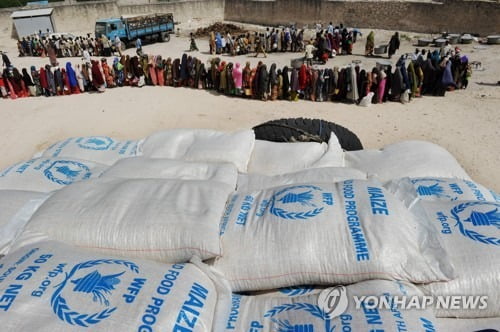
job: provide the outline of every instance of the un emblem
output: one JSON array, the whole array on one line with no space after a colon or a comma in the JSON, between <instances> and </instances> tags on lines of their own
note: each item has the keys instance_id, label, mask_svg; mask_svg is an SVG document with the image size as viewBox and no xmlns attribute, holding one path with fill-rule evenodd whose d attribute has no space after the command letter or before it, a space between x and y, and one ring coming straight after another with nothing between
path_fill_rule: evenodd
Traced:
<instances>
[{"instance_id":1,"label":"un emblem","mask_svg":"<svg viewBox=\"0 0 500 332\"><path fill-rule=\"evenodd\" d=\"M139 269L136 264L125 260L109 259L102 259L98 260L92 260L78 264L68 273L63 281L57 286L55 291L51 298L51 305L54 313L63 321L69 324L84 327L88 327L99 323L109 317L117 308L111 304L109 298L121 281L121 277L129 270L135 273L139 273ZM93 313L81 312L77 309L72 308L73 304L76 308L79 304L88 304L89 302L102 309ZM104 273L98 269L104 265L117 265L121 267L114 273ZM70 295L72 302L65 299Z\"/></svg>"},{"instance_id":2,"label":"un emblem","mask_svg":"<svg viewBox=\"0 0 500 332\"><path fill-rule=\"evenodd\" d=\"M80 148L92 150L106 150L110 149L114 142L111 138L103 136L95 136L91 137L88 137L77 143Z\"/></svg>"},{"instance_id":3,"label":"un emblem","mask_svg":"<svg viewBox=\"0 0 500 332\"><path fill-rule=\"evenodd\" d=\"M333 194L324 192L320 187L309 185L298 185L283 189L274 194L270 201L270 213L278 217L289 220L305 220L313 218L320 214L324 211L325 205L334 205Z\"/></svg>"},{"instance_id":4,"label":"un emblem","mask_svg":"<svg viewBox=\"0 0 500 332\"><path fill-rule=\"evenodd\" d=\"M61 185L68 185L74 182L88 179L92 174L88 166L82 163L74 161L64 160L59 160L52 163L49 167L44 170L44 175L51 181Z\"/></svg>"},{"instance_id":5,"label":"un emblem","mask_svg":"<svg viewBox=\"0 0 500 332\"><path fill-rule=\"evenodd\" d=\"M500 246L500 210L499 212L500 203L497 203L478 201L472 202L465 202L454 207L451 211L451 215L456 221L456 227L460 229L461 234L473 240L484 244Z\"/></svg>"}]
</instances>

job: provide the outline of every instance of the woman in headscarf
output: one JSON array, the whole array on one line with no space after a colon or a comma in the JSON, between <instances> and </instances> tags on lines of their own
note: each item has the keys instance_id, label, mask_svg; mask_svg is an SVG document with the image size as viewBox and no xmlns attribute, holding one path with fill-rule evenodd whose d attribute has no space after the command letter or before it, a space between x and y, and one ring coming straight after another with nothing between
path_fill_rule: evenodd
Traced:
<instances>
[{"instance_id":1,"label":"woman in headscarf","mask_svg":"<svg viewBox=\"0 0 500 332\"><path fill-rule=\"evenodd\" d=\"M78 85L80 92L84 92L85 91L85 87L87 84L85 79L81 68L79 64L77 64L75 72Z\"/></svg>"},{"instance_id":2,"label":"woman in headscarf","mask_svg":"<svg viewBox=\"0 0 500 332\"><path fill-rule=\"evenodd\" d=\"M216 52L216 45L215 34L212 30L210 33L209 44L210 50L210 54L214 55Z\"/></svg>"},{"instance_id":3,"label":"woman in headscarf","mask_svg":"<svg viewBox=\"0 0 500 332\"><path fill-rule=\"evenodd\" d=\"M56 89L56 93L59 97L60 96L64 94L64 80L60 69L58 66L54 68L54 74L53 72L55 83Z\"/></svg>"},{"instance_id":4,"label":"woman in headscarf","mask_svg":"<svg viewBox=\"0 0 500 332\"><path fill-rule=\"evenodd\" d=\"M40 84L42 88L42 94L49 98L50 95L49 84L47 79L47 75L44 67L41 67L40 70Z\"/></svg>"},{"instance_id":5,"label":"woman in headscarf","mask_svg":"<svg viewBox=\"0 0 500 332\"><path fill-rule=\"evenodd\" d=\"M235 91L235 94L239 96L241 94L243 83L243 72L241 68L240 63L237 62L233 71L233 75Z\"/></svg>"},{"instance_id":6,"label":"woman in headscarf","mask_svg":"<svg viewBox=\"0 0 500 332\"><path fill-rule=\"evenodd\" d=\"M168 57L165 62L164 68L165 84L167 86L172 86L173 84L173 74L172 61L170 57Z\"/></svg>"},{"instance_id":7,"label":"woman in headscarf","mask_svg":"<svg viewBox=\"0 0 500 332\"><path fill-rule=\"evenodd\" d=\"M30 96L37 96L37 90L35 85L31 77L28 73L26 68L23 68L22 71L22 78L24 82L24 84L27 88Z\"/></svg>"},{"instance_id":8,"label":"woman in headscarf","mask_svg":"<svg viewBox=\"0 0 500 332\"><path fill-rule=\"evenodd\" d=\"M222 53L222 49L223 45L222 44L222 40L221 36L219 32L217 32L215 37L216 53L216 54L220 54Z\"/></svg>"},{"instance_id":9,"label":"woman in headscarf","mask_svg":"<svg viewBox=\"0 0 500 332\"><path fill-rule=\"evenodd\" d=\"M266 90L270 91L270 99L273 101L277 100L278 96L278 78L276 70L276 65L277 64L273 63L269 71L269 82L268 80L269 88Z\"/></svg>"},{"instance_id":10,"label":"woman in headscarf","mask_svg":"<svg viewBox=\"0 0 500 332\"><path fill-rule=\"evenodd\" d=\"M278 69L277 73L278 77L278 98L279 100L283 99L283 77L281 69Z\"/></svg>"},{"instance_id":11,"label":"woman in headscarf","mask_svg":"<svg viewBox=\"0 0 500 332\"><path fill-rule=\"evenodd\" d=\"M311 101L316 101L317 83L319 75L319 71L310 67L308 69L308 75L310 78L309 83L310 81L308 92L309 90L309 97Z\"/></svg>"},{"instance_id":12,"label":"woman in headscarf","mask_svg":"<svg viewBox=\"0 0 500 332\"><path fill-rule=\"evenodd\" d=\"M233 95L234 93L234 86L233 69L233 65L230 61L226 67L226 85L225 94L228 95Z\"/></svg>"},{"instance_id":13,"label":"woman in headscarf","mask_svg":"<svg viewBox=\"0 0 500 332\"><path fill-rule=\"evenodd\" d=\"M209 75L208 74L204 63L200 61L200 83L199 88L202 89L207 89Z\"/></svg>"},{"instance_id":14,"label":"woman in headscarf","mask_svg":"<svg viewBox=\"0 0 500 332\"><path fill-rule=\"evenodd\" d=\"M388 55L390 59L396 52L399 49L400 45L399 34L400 33L396 32L395 33L391 38L389 44L388 51Z\"/></svg>"},{"instance_id":15,"label":"woman in headscarf","mask_svg":"<svg viewBox=\"0 0 500 332\"><path fill-rule=\"evenodd\" d=\"M12 71L12 77L10 77L10 81L15 92L18 98L19 97L23 98L25 97L29 97L29 91L23 80L23 77L17 68L14 67Z\"/></svg>"},{"instance_id":16,"label":"woman in headscarf","mask_svg":"<svg viewBox=\"0 0 500 332\"><path fill-rule=\"evenodd\" d=\"M374 33L372 30L367 37L365 48L365 56L371 56L375 55L373 53L375 45L374 38Z\"/></svg>"},{"instance_id":17,"label":"woman in headscarf","mask_svg":"<svg viewBox=\"0 0 500 332\"><path fill-rule=\"evenodd\" d=\"M350 75L349 79L350 85L347 95L347 99L354 103L358 101L359 100L359 96L357 86L357 80L356 73L353 67L349 65L348 70L348 75Z\"/></svg>"},{"instance_id":18,"label":"woman in headscarf","mask_svg":"<svg viewBox=\"0 0 500 332\"><path fill-rule=\"evenodd\" d=\"M175 87L179 87L181 82L180 73L181 72L180 67L180 60L179 58L175 58L173 62L172 69L173 77L172 75L173 81L173 86Z\"/></svg>"},{"instance_id":19,"label":"woman in headscarf","mask_svg":"<svg viewBox=\"0 0 500 332\"><path fill-rule=\"evenodd\" d=\"M442 79L441 83L444 90L447 91L454 90L456 87L455 81L454 81L451 69L451 61L448 60L443 71ZM444 92L442 95L444 96Z\"/></svg>"},{"instance_id":20,"label":"woman in headscarf","mask_svg":"<svg viewBox=\"0 0 500 332\"><path fill-rule=\"evenodd\" d=\"M115 81L114 83L113 73L111 69L107 63L107 60L104 58L102 58L101 63L103 74L106 83L106 87L108 88L112 88L115 87Z\"/></svg>"},{"instance_id":21,"label":"woman in headscarf","mask_svg":"<svg viewBox=\"0 0 500 332\"><path fill-rule=\"evenodd\" d=\"M256 68L252 69L251 81L252 97L252 98L256 99L258 98L259 88L259 78L260 68L262 65L262 61L259 61Z\"/></svg>"},{"instance_id":22,"label":"woman in headscarf","mask_svg":"<svg viewBox=\"0 0 500 332\"><path fill-rule=\"evenodd\" d=\"M259 69L258 78L258 87L257 96L259 100L265 101L267 100L267 96L269 92L268 88L269 84L269 76L267 70L267 66L264 64L262 64Z\"/></svg>"},{"instance_id":23,"label":"woman in headscarf","mask_svg":"<svg viewBox=\"0 0 500 332\"><path fill-rule=\"evenodd\" d=\"M71 87L70 83L69 78L65 69L66 68L62 68L61 71L62 77L64 84L63 94L66 95L71 95Z\"/></svg>"},{"instance_id":24,"label":"woman in headscarf","mask_svg":"<svg viewBox=\"0 0 500 332\"><path fill-rule=\"evenodd\" d=\"M224 93L227 87L227 80L226 69L226 65L225 61L222 61L218 69L219 76L219 80L218 91L222 93Z\"/></svg>"},{"instance_id":25,"label":"woman in headscarf","mask_svg":"<svg viewBox=\"0 0 500 332\"><path fill-rule=\"evenodd\" d=\"M418 78L415 71L414 66L412 61L411 60L408 66L407 71L409 77L410 83L410 88L411 98L414 98L418 96L419 92L419 83Z\"/></svg>"},{"instance_id":26,"label":"woman in headscarf","mask_svg":"<svg viewBox=\"0 0 500 332\"><path fill-rule=\"evenodd\" d=\"M154 86L158 85L158 81L155 67L154 58L152 55L149 55L147 59L148 62L147 67L147 71L149 79L148 81L148 85L150 85Z\"/></svg>"},{"instance_id":27,"label":"woman in headscarf","mask_svg":"<svg viewBox=\"0 0 500 332\"><path fill-rule=\"evenodd\" d=\"M384 70L380 70L379 76L378 89L377 95L378 97L378 103L382 103L385 93L387 76Z\"/></svg>"},{"instance_id":28,"label":"woman in headscarf","mask_svg":"<svg viewBox=\"0 0 500 332\"><path fill-rule=\"evenodd\" d=\"M102 76L98 61L94 60L92 60L92 70L91 68L92 74L92 82L94 86L98 92L104 92L105 90L105 83Z\"/></svg>"},{"instance_id":29,"label":"woman in headscarf","mask_svg":"<svg viewBox=\"0 0 500 332\"><path fill-rule=\"evenodd\" d=\"M252 94L251 85L251 78L252 70L250 66L250 62L246 62L246 66L243 70L242 77L242 86L244 90L244 95L249 98L250 98Z\"/></svg>"},{"instance_id":30,"label":"woman in headscarf","mask_svg":"<svg viewBox=\"0 0 500 332\"><path fill-rule=\"evenodd\" d=\"M403 93L404 89L404 83L402 74L399 66L397 66L393 75L392 74L391 83L391 93L390 100L400 102L401 98L401 94Z\"/></svg>"},{"instance_id":31,"label":"woman in headscarf","mask_svg":"<svg viewBox=\"0 0 500 332\"><path fill-rule=\"evenodd\" d=\"M54 78L54 74L52 73L50 65L46 65L45 67L46 75L49 86L50 95L53 96L55 96L57 91L56 90L56 86Z\"/></svg>"},{"instance_id":32,"label":"woman in headscarf","mask_svg":"<svg viewBox=\"0 0 500 332\"><path fill-rule=\"evenodd\" d=\"M164 63L160 54L154 57L154 59L155 69L158 83L160 86L164 86L165 84L165 80L163 64Z\"/></svg>"},{"instance_id":33,"label":"woman in headscarf","mask_svg":"<svg viewBox=\"0 0 500 332\"><path fill-rule=\"evenodd\" d=\"M182 58L180 66L180 85L182 86L186 86L188 82L187 82L189 78L188 65L188 59L187 54L183 53Z\"/></svg>"},{"instance_id":34,"label":"woman in headscarf","mask_svg":"<svg viewBox=\"0 0 500 332\"><path fill-rule=\"evenodd\" d=\"M302 64L299 71L298 75L299 91L301 91L303 93L306 91L308 82L307 79L307 68L305 64Z\"/></svg>"},{"instance_id":35,"label":"woman in headscarf","mask_svg":"<svg viewBox=\"0 0 500 332\"><path fill-rule=\"evenodd\" d=\"M33 80L34 85L36 90L36 96L40 96L42 93L42 89L40 79L40 75L35 66L31 66L30 71L31 69L31 76Z\"/></svg>"},{"instance_id":36,"label":"woman in headscarf","mask_svg":"<svg viewBox=\"0 0 500 332\"><path fill-rule=\"evenodd\" d=\"M71 93L76 94L80 93L80 91L77 79L76 74L72 67L70 62L67 62L66 65L66 73L68 80Z\"/></svg>"},{"instance_id":37,"label":"woman in headscarf","mask_svg":"<svg viewBox=\"0 0 500 332\"><path fill-rule=\"evenodd\" d=\"M372 70L371 74L371 78L370 91L374 93L372 100L372 103L378 103L379 98L378 91L379 93L380 73L379 68L375 67Z\"/></svg>"},{"instance_id":38,"label":"woman in headscarf","mask_svg":"<svg viewBox=\"0 0 500 332\"><path fill-rule=\"evenodd\" d=\"M298 101L299 97L300 84L299 81L299 71L295 68L292 69L290 84L290 95L291 101Z\"/></svg>"},{"instance_id":39,"label":"woman in headscarf","mask_svg":"<svg viewBox=\"0 0 500 332\"><path fill-rule=\"evenodd\" d=\"M282 91L282 99L287 100L289 100L290 94L289 90L290 88L290 81L288 72L288 68L286 65L283 69L282 76L283 80Z\"/></svg>"},{"instance_id":40,"label":"woman in headscarf","mask_svg":"<svg viewBox=\"0 0 500 332\"><path fill-rule=\"evenodd\" d=\"M194 88L196 73L196 58L194 58L190 56L188 56L187 66L188 74L188 79L187 86L191 88Z\"/></svg>"},{"instance_id":41,"label":"woman in headscarf","mask_svg":"<svg viewBox=\"0 0 500 332\"><path fill-rule=\"evenodd\" d=\"M116 84L117 86L122 87L124 84L124 67L121 63L117 57L114 58L113 67L115 74L116 80L115 78Z\"/></svg>"}]
</instances>

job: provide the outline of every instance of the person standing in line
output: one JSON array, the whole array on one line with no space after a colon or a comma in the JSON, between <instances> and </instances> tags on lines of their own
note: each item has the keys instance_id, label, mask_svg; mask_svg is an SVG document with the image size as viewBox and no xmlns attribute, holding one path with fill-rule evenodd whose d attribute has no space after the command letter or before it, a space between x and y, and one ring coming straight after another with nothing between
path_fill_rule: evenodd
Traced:
<instances>
[{"instance_id":1,"label":"person standing in line","mask_svg":"<svg viewBox=\"0 0 500 332\"><path fill-rule=\"evenodd\" d=\"M141 56L142 54L142 42L140 38L137 38L135 45L136 45L136 52L138 56Z\"/></svg>"},{"instance_id":2,"label":"person standing in line","mask_svg":"<svg viewBox=\"0 0 500 332\"><path fill-rule=\"evenodd\" d=\"M391 37L389 44L388 53L389 58L391 58L396 52L399 49L400 45L399 33L398 32L394 32L396 33Z\"/></svg>"},{"instance_id":3,"label":"person standing in line","mask_svg":"<svg viewBox=\"0 0 500 332\"><path fill-rule=\"evenodd\" d=\"M258 36L256 32L255 42L256 46L256 53L255 57L259 57L257 56L261 53L263 53L264 57L267 58L267 56L266 52L264 48L264 44L263 35Z\"/></svg>"}]
</instances>

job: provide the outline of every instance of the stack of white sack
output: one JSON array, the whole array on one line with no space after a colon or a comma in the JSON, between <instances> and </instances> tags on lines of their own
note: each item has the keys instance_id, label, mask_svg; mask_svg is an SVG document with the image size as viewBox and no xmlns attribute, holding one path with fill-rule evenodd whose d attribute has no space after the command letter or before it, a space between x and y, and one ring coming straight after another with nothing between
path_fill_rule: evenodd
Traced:
<instances>
[{"instance_id":1,"label":"stack of white sack","mask_svg":"<svg viewBox=\"0 0 500 332\"><path fill-rule=\"evenodd\" d=\"M349 151L345 152L345 166L355 168L364 171L370 176L375 176L384 183L388 181L405 177L433 177L456 178L470 180L470 178L454 157L444 148L433 143L421 141L405 141L389 145L380 150L369 150Z\"/></svg>"},{"instance_id":2,"label":"stack of white sack","mask_svg":"<svg viewBox=\"0 0 500 332\"><path fill-rule=\"evenodd\" d=\"M438 317L476 318L481 317L500 317L500 290L499 286L500 274L500 206L498 195L479 184L467 180L436 178L403 179L389 183L388 188L410 207L410 211L419 216L423 223L427 223L430 227L434 227L449 255L450 263L454 266L456 273L456 278L448 282L440 282L422 286L427 293L436 296L450 296L455 295L472 296L475 306L471 303L469 308L464 307L460 309L447 309L445 305L436 306L436 313ZM482 296L487 296L487 308L478 302Z\"/></svg>"},{"instance_id":3,"label":"stack of white sack","mask_svg":"<svg viewBox=\"0 0 500 332\"><path fill-rule=\"evenodd\" d=\"M276 293L256 296L244 296L233 294L231 307L226 310L225 323L221 331L250 331L261 332L282 331L305 332L324 331L328 332L345 331L438 331L436 320L431 308L422 310L401 308L396 305L396 298L419 296L424 295L413 285L406 283L382 280L371 280L347 286L328 288L322 291L301 292L301 295Z\"/></svg>"},{"instance_id":4,"label":"stack of white sack","mask_svg":"<svg viewBox=\"0 0 500 332\"><path fill-rule=\"evenodd\" d=\"M66 158L74 158L92 161L106 165L111 165L121 159L136 156L138 147L140 141L134 140L127 140L123 141L105 136L90 136L88 137L75 137L66 139L58 142L36 155L37 157Z\"/></svg>"},{"instance_id":5,"label":"stack of white sack","mask_svg":"<svg viewBox=\"0 0 500 332\"><path fill-rule=\"evenodd\" d=\"M165 159L155 159L143 157L134 157L121 160L117 162L101 175L101 178L147 179L163 179L186 180L200 180L220 182L227 184L233 188L237 186L238 172L234 164L228 163L189 162L179 160Z\"/></svg>"},{"instance_id":6,"label":"stack of white sack","mask_svg":"<svg viewBox=\"0 0 500 332\"><path fill-rule=\"evenodd\" d=\"M260 290L307 284L346 284L371 279L391 279L422 283L450 280L454 275L453 269L433 227L428 227L407 210L405 206L376 182L359 180L348 180L343 182L317 184L313 183L267 189L258 191L238 192L230 196L221 224L222 257L216 259L215 266L226 276L234 291Z\"/></svg>"},{"instance_id":7,"label":"stack of white sack","mask_svg":"<svg viewBox=\"0 0 500 332\"><path fill-rule=\"evenodd\" d=\"M149 158L175 159L186 161L207 162L227 162L232 163L237 167L239 172L246 172L248 165L255 143L255 135L253 130L244 130L232 133L226 133L205 129L173 129L159 132L158 132L146 138L143 143L139 145L137 153Z\"/></svg>"},{"instance_id":8,"label":"stack of white sack","mask_svg":"<svg viewBox=\"0 0 500 332\"><path fill-rule=\"evenodd\" d=\"M107 166L95 162L77 159L66 159L45 157L41 157L13 165L0 172L0 190L18 190L44 192L46 193L57 190L76 182L98 177L103 173Z\"/></svg>"},{"instance_id":9,"label":"stack of white sack","mask_svg":"<svg viewBox=\"0 0 500 332\"><path fill-rule=\"evenodd\" d=\"M71 247L55 241L41 241L28 246L19 247L0 260L0 319L3 331L65 332L90 330L95 331L135 331L148 332L157 330L210 332L215 330L213 326L220 295L218 289L224 289L212 272L198 260L193 264L177 264L169 265L145 260L122 258L95 253Z\"/></svg>"},{"instance_id":10,"label":"stack of white sack","mask_svg":"<svg viewBox=\"0 0 500 332\"><path fill-rule=\"evenodd\" d=\"M9 190L0 190L0 257L8 252L13 242L22 231L32 215L40 205L50 195L47 194L36 192Z\"/></svg>"},{"instance_id":11,"label":"stack of white sack","mask_svg":"<svg viewBox=\"0 0 500 332\"><path fill-rule=\"evenodd\" d=\"M132 179L108 178L88 181L74 184L54 193L35 213L26 227L26 231L44 234L55 240L102 252L130 257L146 258L173 263L189 261L192 256L198 256L205 260L220 255L219 234L219 223L229 194L234 191L234 187L220 182L210 181L193 181L161 179Z\"/></svg>"}]
</instances>

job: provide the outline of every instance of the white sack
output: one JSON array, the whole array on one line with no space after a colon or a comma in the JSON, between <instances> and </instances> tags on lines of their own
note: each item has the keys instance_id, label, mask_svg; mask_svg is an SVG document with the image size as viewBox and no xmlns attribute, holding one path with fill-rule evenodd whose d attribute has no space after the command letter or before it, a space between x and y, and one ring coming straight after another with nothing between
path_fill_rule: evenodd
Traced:
<instances>
[{"instance_id":1,"label":"white sack","mask_svg":"<svg viewBox=\"0 0 500 332\"><path fill-rule=\"evenodd\" d=\"M48 157L41 157L13 165L0 172L0 190L19 190L45 192L49 192L60 189L75 182L86 180L100 176L107 166L90 161L75 159L52 158Z\"/></svg>"},{"instance_id":2,"label":"white sack","mask_svg":"<svg viewBox=\"0 0 500 332\"><path fill-rule=\"evenodd\" d=\"M260 174L270 176L294 172L306 169L319 160L325 153L328 147L326 143L305 142L287 143L279 143L260 140L256 140L255 145L248 167L248 173Z\"/></svg>"},{"instance_id":3,"label":"white sack","mask_svg":"<svg viewBox=\"0 0 500 332\"><path fill-rule=\"evenodd\" d=\"M86 160L88 160L107 165L112 165L118 160L124 158L136 156L137 148L139 141L135 140L128 140L122 141L106 136L91 136L87 137L75 137L60 141L54 144L44 151L42 155L46 157L53 157L76 158Z\"/></svg>"},{"instance_id":4,"label":"white sack","mask_svg":"<svg viewBox=\"0 0 500 332\"><path fill-rule=\"evenodd\" d=\"M442 317L474 318L479 317L500 317L500 211L500 203L475 201L439 202L422 201L414 206L413 210L420 214L419 209L423 209L428 218L428 222L437 229L443 245L448 251L450 261L455 268L457 278L448 282L434 283L422 287L432 295L459 295L488 296L488 308L483 310L437 310L436 315Z\"/></svg>"},{"instance_id":5,"label":"white sack","mask_svg":"<svg viewBox=\"0 0 500 332\"><path fill-rule=\"evenodd\" d=\"M36 192L23 191L5 190L0 190L0 255L4 255L7 253L12 242L20 233L31 216L47 196L47 194Z\"/></svg>"},{"instance_id":6,"label":"white sack","mask_svg":"<svg viewBox=\"0 0 500 332\"><path fill-rule=\"evenodd\" d=\"M356 169L343 167L325 167L323 168L313 168L307 169L293 173L273 176L268 176L256 174L240 174L238 177L238 191L256 191L281 186L308 183L332 183L352 179L357 179L366 180L367 178L366 173Z\"/></svg>"},{"instance_id":7,"label":"white sack","mask_svg":"<svg viewBox=\"0 0 500 332\"><path fill-rule=\"evenodd\" d=\"M341 146L337 137L332 131L330 137L328 144L328 148L325 154L317 161L311 166L312 168L329 167L345 167L345 160L344 162L345 155L344 151Z\"/></svg>"},{"instance_id":8,"label":"white sack","mask_svg":"<svg viewBox=\"0 0 500 332\"><path fill-rule=\"evenodd\" d=\"M368 107L372 105L372 101L374 94L373 92L369 92L367 95L362 98L358 105L362 107Z\"/></svg>"},{"instance_id":9,"label":"white sack","mask_svg":"<svg viewBox=\"0 0 500 332\"><path fill-rule=\"evenodd\" d=\"M454 274L447 261L447 256L440 244L434 230L418 220L395 198L373 181L350 180L333 184L314 184L280 187L265 190L233 194L229 199L221 224L222 257L216 260L215 265L226 277L231 284L233 291L259 290L307 284L334 284L351 283L374 278L405 280L420 283L449 279Z\"/></svg>"},{"instance_id":10,"label":"white sack","mask_svg":"<svg viewBox=\"0 0 500 332\"><path fill-rule=\"evenodd\" d=\"M351 331L355 332L362 331L404 331L421 332L438 331L436 320L430 308L425 310L415 310L391 307L390 303L395 297L412 296L422 296L421 292L413 285L399 282L379 280L371 280L343 287L341 294L335 303L339 307L346 308L341 315L330 319L325 310L329 307L323 306L318 293L311 293L307 295L287 297L280 294L274 297L270 296L244 296L233 294L232 299L232 307L227 309L225 331L248 331L271 332L277 331L303 332L326 331L326 332ZM387 300L388 305L373 309L365 307L357 308L353 296L379 296Z\"/></svg>"},{"instance_id":11,"label":"white sack","mask_svg":"<svg viewBox=\"0 0 500 332\"><path fill-rule=\"evenodd\" d=\"M231 133L226 133L205 129L173 129L159 132L148 137L139 148L140 153L149 158L155 158L178 159L187 161L210 162L229 162L235 164L240 172L246 172L248 163L255 143L255 135L253 130L244 130Z\"/></svg>"},{"instance_id":12,"label":"white sack","mask_svg":"<svg viewBox=\"0 0 500 332\"><path fill-rule=\"evenodd\" d=\"M53 241L46 241L22 248L10 254L0 261L0 319L3 331L31 331L44 332L97 331L196 331L211 332L218 295L214 282L198 267L192 264L179 264L169 265L143 260L121 258L84 251Z\"/></svg>"},{"instance_id":13,"label":"white sack","mask_svg":"<svg viewBox=\"0 0 500 332\"><path fill-rule=\"evenodd\" d=\"M384 186L399 199L404 202L407 207L410 207L419 200L432 201L457 201L472 200L496 202L500 202L500 198L497 194L481 185L472 181L453 178L405 178L391 181Z\"/></svg>"},{"instance_id":14,"label":"white sack","mask_svg":"<svg viewBox=\"0 0 500 332\"><path fill-rule=\"evenodd\" d=\"M375 175L383 182L406 177L433 177L458 178L470 180L470 178L454 157L445 149L433 143L421 141L405 141L385 146L382 150L369 150L349 151L345 152L345 166L359 169L371 175Z\"/></svg>"},{"instance_id":15,"label":"white sack","mask_svg":"<svg viewBox=\"0 0 500 332\"><path fill-rule=\"evenodd\" d=\"M220 252L219 241L219 222L228 196L234 189L220 182L202 181L190 181L151 179L99 179L73 185L54 194L42 205L32 218L26 230L46 234L55 240L98 251L131 257L147 258L165 262L185 262L195 255L205 259L217 256Z\"/></svg>"},{"instance_id":16,"label":"white sack","mask_svg":"<svg viewBox=\"0 0 500 332\"><path fill-rule=\"evenodd\" d=\"M192 162L187 162L179 160L165 159L154 159L142 157L135 157L121 160L116 163L100 176L103 178L116 178L145 179L149 178L187 180L207 180L225 183L235 188L237 180L238 174L236 167L232 164L228 163L214 163Z\"/></svg>"}]
</instances>

